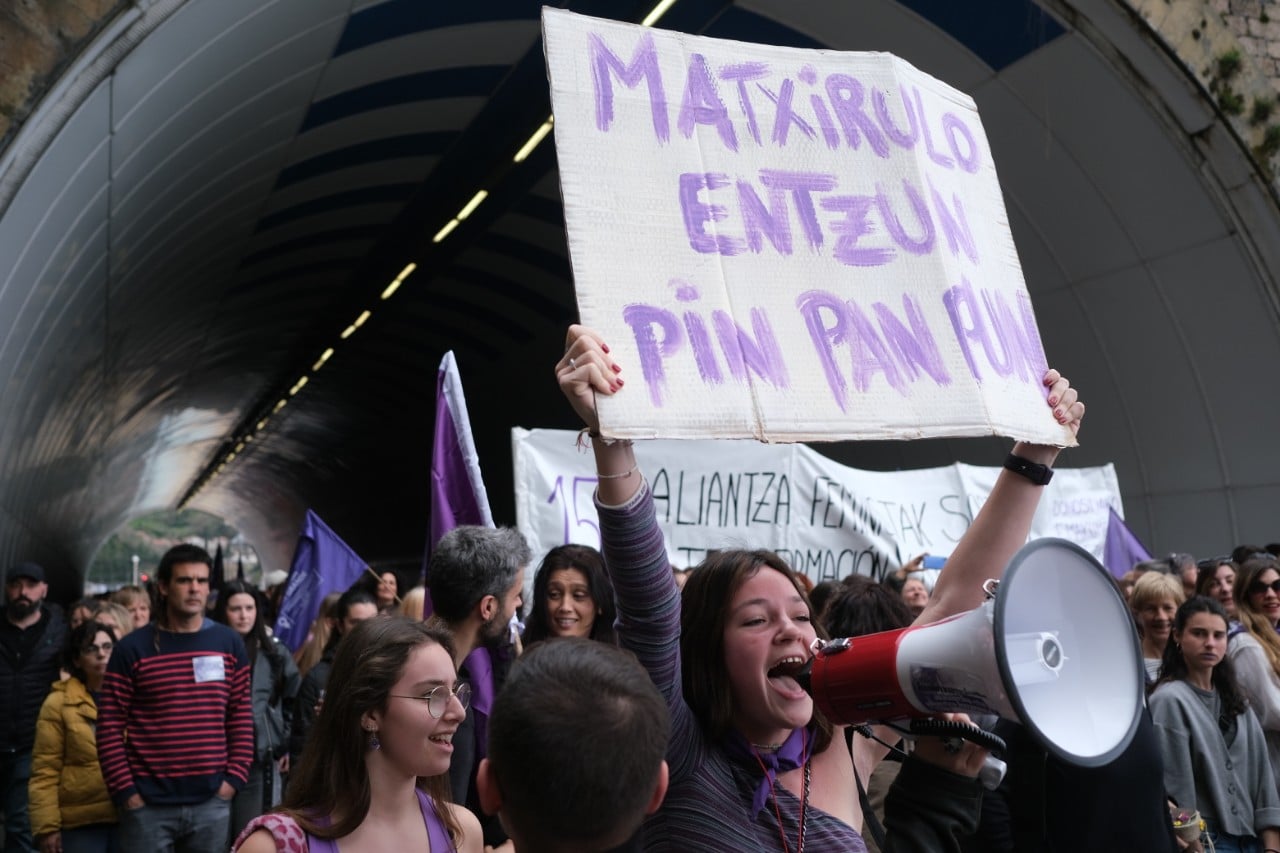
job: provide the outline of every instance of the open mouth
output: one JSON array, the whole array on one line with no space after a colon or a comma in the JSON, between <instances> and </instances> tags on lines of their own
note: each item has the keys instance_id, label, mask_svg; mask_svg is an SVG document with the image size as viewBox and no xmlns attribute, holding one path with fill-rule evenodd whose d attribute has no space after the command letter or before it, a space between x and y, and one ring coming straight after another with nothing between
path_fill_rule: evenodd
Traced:
<instances>
[{"instance_id":1,"label":"open mouth","mask_svg":"<svg viewBox=\"0 0 1280 853\"><path fill-rule=\"evenodd\" d=\"M783 658L773 665L766 673L768 679L778 687L788 692L794 692L801 691L801 687L795 677L803 670L807 662L805 657L798 655Z\"/></svg>"}]
</instances>

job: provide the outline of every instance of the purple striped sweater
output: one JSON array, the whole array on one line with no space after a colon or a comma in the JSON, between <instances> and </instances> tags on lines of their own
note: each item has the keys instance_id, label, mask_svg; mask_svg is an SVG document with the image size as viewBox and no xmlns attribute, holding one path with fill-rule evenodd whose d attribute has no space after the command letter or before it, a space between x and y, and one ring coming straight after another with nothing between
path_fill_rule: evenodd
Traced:
<instances>
[{"instance_id":1,"label":"purple striped sweater","mask_svg":"<svg viewBox=\"0 0 1280 853\"><path fill-rule=\"evenodd\" d=\"M783 835L794 852L799 830L800 799L781 785L775 791L780 822L772 807L751 815L752 795L762 776L760 768L734 762L719 744L708 742L682 695L680 647L680 602L647 483L625 507L611 508L598 504L604 555L615 590L621 645L635 653L667 700L672 719L672 737L667 756L670 772L670 787L660 811L645 822L644 850L715 851L781 851ZM805 853L865 853L866 848L859 834L850 825L810 805L805 832Z\"/></svg>"}]
</instances>

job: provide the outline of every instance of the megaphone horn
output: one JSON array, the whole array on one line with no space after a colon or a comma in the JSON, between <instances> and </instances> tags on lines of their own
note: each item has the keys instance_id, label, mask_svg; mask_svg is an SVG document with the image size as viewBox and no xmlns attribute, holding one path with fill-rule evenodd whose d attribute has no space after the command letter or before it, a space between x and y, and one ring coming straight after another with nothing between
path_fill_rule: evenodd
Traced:
<instances>
[{"instance_id":1,"label":"megaphone horn","mask_svg":"<svg viewBox=\"0 0 1280 853\"><path fill-rule=\"evenodd\" d=\"M1022 723L1052 752L1070 763L1091 768L1109 763L1128 747L1137 726L1143 698L1145 672L1128 608L1108 573L1088 552L1062 539L1039 539L1018 551L984 605L933 624L832 641L812 659L807 687L822 712L835 724L857 724L926 717L944 712L995 715Z\"/></svg>"}]
</instances>

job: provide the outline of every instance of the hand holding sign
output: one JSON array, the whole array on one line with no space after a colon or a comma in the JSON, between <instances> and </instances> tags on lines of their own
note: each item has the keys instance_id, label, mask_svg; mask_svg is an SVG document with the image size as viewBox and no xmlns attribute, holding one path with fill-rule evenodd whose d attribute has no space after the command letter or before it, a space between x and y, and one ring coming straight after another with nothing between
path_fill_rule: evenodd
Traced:
<instances>
[{"instance_id":1,"label":"hand holding sign","mask_svg":"<svg viewBox=\"0 0 1280 853\"><path fill-rule=\"evenodd\" d=\"M556 365L556 376L562 390L579 416L590 431L597 432L599 425L595 399L595 393L611 394L620 389L624 383L620 375L621 369L610 356L608 347L597 332L580 325L571 325L566 334L565 354Z\"/></svg>"},{"instance_id":2,"label":"hand holding sign","mask_svg":"<svg viewBox=\"0 0 1280 853\"><path fill-rule=\"evenodd\" d=\"M566 333L566 353L556 364L556 375L562 391L595 439L592 443L598 469L599 497L604 503L616 505L624 503L639 489L641 480L630 441L613 441L599 436L598 428L597 395L611 396L622 388L621 367L613 360L608 346L597 331L580 325L572 325Z\"/></svg>"}]
</instances>

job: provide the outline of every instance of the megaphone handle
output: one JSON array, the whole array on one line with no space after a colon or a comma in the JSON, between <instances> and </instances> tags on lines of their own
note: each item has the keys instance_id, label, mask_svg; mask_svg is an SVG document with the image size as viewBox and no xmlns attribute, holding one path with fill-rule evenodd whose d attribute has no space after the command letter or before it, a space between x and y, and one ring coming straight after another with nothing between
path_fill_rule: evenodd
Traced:
<instances>
[{"instance_id":1,"label":"megaphone handle","mask_svg":"<svg viewBox=\"0 0 1280 853\"><path fill-rule=\"evenodd\" d=\"M997 790L1007 771L1007 763L993 756L989 755L985 758L983 766L979 772L978 778L986 789L992 791Z\"/></svg>"},{"instance_id":2,"label":"megaphone handle","mask_svg":"<svg viewBox=\"0 0 1280 853\"><path fill-rule=\"evenodd\" d=\"M1006 742L998 736L974 724L953 720L947 720L932 718L915 718L910 721L909 732L913 737L932 736L947 738L962 738L993 752L1004 752L1007 748Z\"/></svg>"}]
</instances>

